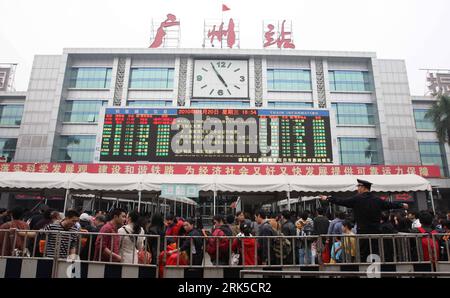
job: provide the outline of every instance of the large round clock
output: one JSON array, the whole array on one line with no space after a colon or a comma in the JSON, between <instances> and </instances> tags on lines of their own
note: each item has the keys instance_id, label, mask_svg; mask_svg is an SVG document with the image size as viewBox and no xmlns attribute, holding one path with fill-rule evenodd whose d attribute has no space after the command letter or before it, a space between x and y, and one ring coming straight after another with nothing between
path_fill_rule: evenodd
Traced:
<instances>
[{"instance_id":1,"label":"large round clock","mask_svg":"<svg viewBox=\"0 0 450 298\"><path fill-rule=\"evenodd\" d=\"M248 60L195 60L194 66L193 87L193 98L222 98L226 99L237 98L248 98Z\"/></svg>"}]
</instances>

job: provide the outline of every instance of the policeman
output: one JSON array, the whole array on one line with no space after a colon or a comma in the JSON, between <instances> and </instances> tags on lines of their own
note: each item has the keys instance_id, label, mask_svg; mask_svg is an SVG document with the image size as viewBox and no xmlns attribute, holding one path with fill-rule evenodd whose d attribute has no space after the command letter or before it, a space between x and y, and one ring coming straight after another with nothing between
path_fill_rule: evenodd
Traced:
<instances>
[{"instance_id":1,"label":"policeman","mask_svg":"<svg viewBox=\"0 0 450 298\"><path fill-rule=\"evenodd\" d=\"M398 209L408 209L408 205L403 203L393 203L380 199L370 192L372 183L364 180L357 179L357 194L349 198L337 198L330 196L320 196L320 200L332 202L331 203L353 209L354 217L357 227L357 234L380 234L381 216L383 210ZM361 261L365 261L370 252L370 249L368 241L360 241L361 253ZM372 241L372 249L371 253L377 253L377 241Z\"/></svg>"}]
</instances>

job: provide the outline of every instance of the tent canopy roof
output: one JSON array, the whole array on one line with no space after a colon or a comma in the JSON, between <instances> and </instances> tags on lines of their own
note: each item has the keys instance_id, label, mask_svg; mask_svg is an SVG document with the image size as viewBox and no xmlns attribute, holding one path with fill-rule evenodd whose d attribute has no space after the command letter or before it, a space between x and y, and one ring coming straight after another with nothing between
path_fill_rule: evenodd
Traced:
<instances>
[{"instance_id":1,"label":"tent canopy roof","mask_svg":"<svg viewBox=\"0 0 450 298\"><path fill-rule=\"evenodd\" d=\"M201 191L244 192L281 192L294 191L308 193L352 192L356 190L356 179L362 179L373 183L371 191L380 192L399 192L428 191L432 189L429 181L417 175L393 175L353 176L349 175L341 176L247 176L237 175L217 176L195 175L159 175L151 174L141 175L135 174L131 175L119 174L86 174L37 173L15 172L0 172L0 188L49 189L91 190L104 191L161 191L162 184L197 184Z\"/></svg>"}]
</instances>

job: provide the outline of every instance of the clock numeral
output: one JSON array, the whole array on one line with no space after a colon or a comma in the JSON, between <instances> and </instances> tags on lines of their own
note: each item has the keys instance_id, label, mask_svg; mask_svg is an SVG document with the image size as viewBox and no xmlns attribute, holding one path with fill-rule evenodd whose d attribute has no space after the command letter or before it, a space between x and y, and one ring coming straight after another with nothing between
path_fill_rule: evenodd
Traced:
<instances>
[{"instance_id":1,"label":"clock numeral","mask_svg":"<svg viewBox=\"0 0 450 298\"><path fill-rule=\"evenodd\" d=\"M244 76L240 76L240 82L245 82L245 77Z\"/></svg>"},{"instance_id":2,"label":"clock numeral","mask_svg":"<svg viewBox=\"0 0 450 298\"><path fill-rule=\"evenodd\" d=\"M225 68L226 66L226 62L217 62L218 68Z\"/></svg>"},{"instance_id":3,"label":"clock numeral","mask_svg":"<svg viewBox=\"0 0 450 298\"><path fill-rule=\"evenodd\" d=\"M197 76L197 81L202 81L203 77L200 75Z\"/></svg>"},{"instance_id":4,"label":"clock numeral","mask_svg":"<svg viewBox=\"0 0 450 298\"><path fill-rule=\"evenodd\" d=\"M219 91L218 89L218 94L219 96L223 96L224 95L224 91L220 89Z\"/></svg>"}]
</instances>

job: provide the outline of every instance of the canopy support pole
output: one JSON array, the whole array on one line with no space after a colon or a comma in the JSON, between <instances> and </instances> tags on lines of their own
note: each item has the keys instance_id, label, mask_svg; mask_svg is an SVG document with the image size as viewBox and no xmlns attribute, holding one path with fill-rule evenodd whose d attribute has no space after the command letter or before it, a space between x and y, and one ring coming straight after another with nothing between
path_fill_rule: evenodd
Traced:
<instances>
[{"instance_id":1,"label":"canopy support pole","mask_svg":"<svg viewBox=\"0 0 450 298\"><path fill-rule=\"evenodd\" d=\"M166 212L167 208L166 203L166 198L164 198L164 219L166 216Z\"/></svg>"},{"instance_id":2,"label":"canopy support pole","mask_svg":"<svg viewBox=\"0 0 450 298\"><path fill-rule=\"evenodd\" d=\"M94 195L94 198L92 200L91 205L91 209L95 214L95 203L97 195Z\"/></svg>"},{"instance_id":3,"label":"canopy support pole","mask_svg":"<svg viewBox=\"0 0 450 298\"><path fill-rule=\"evenodd\" d=\"M156 204L157 212L158 214L162 214L161 205L161 201L159 196L157 196L156 199Z\"/></svg>"},{"instance_id":4,"label":"canopy support pole","mask_svg":"<svg viewBox=\"0 0 450 298\"><path fill-rule=\"evenodd\" d=\"M139 189L138 196L138 212L140 212L141 206L142 195L142 191L140 190Z\"/></svg>"},{"instance_id":5,"label":"canopy support pole","mask_svg":"<svg viewBox=\"0 0 450 298\"><path fill-rule=\"evenodd\" d=\"M433 213L436 214L435 208L434 199L432 192L432 190L430 190L429 193L431 201Z\"/></svg>"},{"instance_id":6,"label":"canopy support pole","mask_svg":"<svg viewBox=\"0 0 450 298\"><path fill-rule=\"evenodd\" d=\"M288 202L287 206L288 204L288 210L291 211L291 206L290 195L290 191L287 192L287 198Z\"/></svg>"},{"instance_id":7,"label":"canopy support pole","mask_svg":"<svg viewBox=\"0 0 450 298\"><path fill-rule=\"evenodd\" d=\"M216 213L216 202L217 192L218 191L214 190L213 206L213 214L215 217Z\"/></svg>"},{"instance_id":8,"label":"canopy support pole","mask_svg":"<svg viewBox=\"0 0 450 298\"><path fill-rule=\"evenodd\" d=\"M65 199L64 203L64 207L63 212L65 213L67 208L68 196L69 198L70 190L68 189L66 189Z\"/></svg>"}]
</instances>

